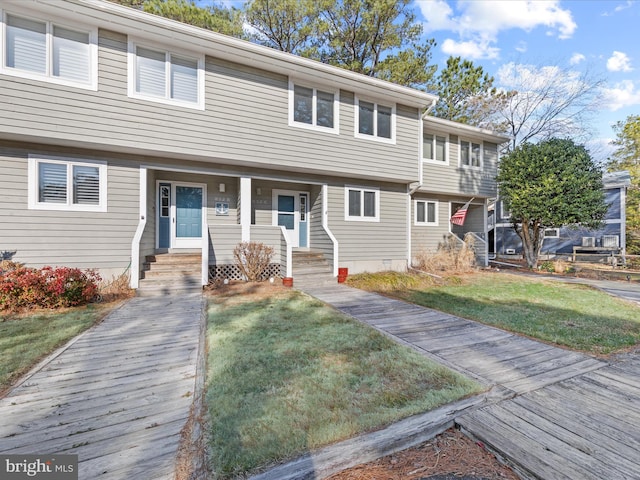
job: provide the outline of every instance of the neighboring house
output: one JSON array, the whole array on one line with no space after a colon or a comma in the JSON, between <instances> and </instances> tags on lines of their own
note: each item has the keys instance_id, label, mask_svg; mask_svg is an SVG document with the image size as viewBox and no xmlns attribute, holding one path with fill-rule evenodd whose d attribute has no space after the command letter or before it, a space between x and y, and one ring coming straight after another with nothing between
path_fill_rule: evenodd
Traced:
<instances>
[{"instance_id":1,"label":"neighboring house","mask_svg":"<svg viewBox=\"0 0 640 480\"><path fill-rule=\"evenodd\" d=\"M609 206L601 229L595 230L566 227L546 229L541 253L553 255L573 255L574 249L582 253L605 253L618 252L624 254L626 243L626 219L625 215L626 201L626 190L631 185L630 173L624 171L603 174L603 184L605 196L605 201ZM495 205L495 210L490 212L490 225L493 215L497 220L495 226L495 252L499 255L522 255L522 243L512 226L509 212L505 210L503 202L498 200Z\"/></svg>"},{"instance_id":2,"label":"neighboring house","mask_svg":"<svg viewBox=\"0 0 640 480\"><path fill-rule=\"evenodd\" d=\"M148 256L166 252L198 252L200 256L199 284L217 276L235 278L233 248L241 241L259 241L275 248L273 275L294 276L296 251L313 250L325 259L333 276L341 266L355 272L406 268L417 250L434 249L450 228L449 218L457 206L475 197L464 227L455 227L454 234L472 231L486 239L488 198L494 197L498 144L507 139L479 129L421 115L437 101L435 96L100 0L61 0L54 2L10 2L1 4L0 121L0 251L17 251L13 259L32 266L57 265L98 269L107 278L130 270L130 285L137 289Z\"/></svg>"},{"instance_id":3,"label":"neighboring house","mask_svg":"<svg viewBox=\"0 0 640 480\"><path fill-rule=\"evenodd\" d=\"M462 240L468 232L473 234L478 261L482 265L486 265L488 260L488 224L487 213L488 205L495 200L497 192L496 179L499 157L499 145L509 140L509 137L497 135L490 131L437 118L425 116L423 120L423 138L420 183L412 188L413 195L412 208L413 227L411 240L414 256L422 251L433 252L448 234L452 233ZM451 216L469 200L472 200L463 226L452 225L450 221Z\"/></svg>"}]
</instances>

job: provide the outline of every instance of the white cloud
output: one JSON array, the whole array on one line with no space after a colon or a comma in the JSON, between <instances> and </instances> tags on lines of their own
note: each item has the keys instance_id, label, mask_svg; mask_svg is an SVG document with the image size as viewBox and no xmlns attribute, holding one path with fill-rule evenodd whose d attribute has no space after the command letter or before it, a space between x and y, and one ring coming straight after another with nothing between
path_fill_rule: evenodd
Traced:
<instances>
[{"instance_id":1,"label":"white cloud","mask_svg":"<svg viewBox=\"0 0 640 480\"><path fill-rule=\"evenodd\" d=\"M523 85L533 90L541 89L550 84L561 85L564 90L571 92L581 88L580 72L567 70L555 65L543 66L539 66L509 62L501 66L495 74L497 85L506 89L511 89L520 90Z\"/></svg>"},{"instance_id":2,"label":"white cloud","mask_svg":"<svg viewBox=\"0 0 640 480\"><path fill-rule=\"evenodd\" d=\"M527 43L523 41L520 41L515 47L514 46L515 50L521 53L525 53L527 50Z\"/></svg>"},{"instance_id":3,"label":"white cloud","mask_svg":"<svg viewBox=\"0 0 640 480\"><path fill-rule=\"evenodd\" d=\"M574 53L570 59L569 62L570 65L576 65L585 60L586 59L585 55L584 55L580 53Z\"/></svg>"},{"instance_id":4,"label":"white cloud","mask_svg":"<svg viewBox=\"0 0 640 480\"><path fill-rule=\"evenodd\" d=\"M556 35L562 39L570 38L577 27L569 10L561 8L558 0L543 1L521 0L502 1L498 0L475 1L461 0L456 3L456 13L447 0L415 0L425 20L424 25L426 32L449 30L459 35L459 40L450 39L446 47L457 52L468 51L475 52L476 56L470 58L496 58L500 50L492 45L496 43L498 35L501 31L515 29L530 31L538 27L546 27L548 35ZM477 47L481 47L484 52L480 52Z\"/></svg>"},{"instance_id":5,"label":"white cloud","mask_svg":"<svg viewBox=\"0 0 640 480\"><path fill-rule=\"evenodd\" d=\"M624 72L628 72L632 70L629 57L625 53L618 51L614 51L611 57L607 61L606 65L608 70L614 72L622 71Z\"/></svg>"},{"instance_id":6,"label":"white cloud","mask_svg":"<svg viewBox=\"0 0 640 480\"><path fill-rule=\"evenodd\" d=\"M633 1L632 0L628 0L624 3L618 5L614 8L613 12L605 12L601 15L603 16L611 16L621 11L625 10L633 5Z\"/></svg>"},{"instance_id":7,"label":"white cloud","mask_svg":"<svg viewBox=\"0 0 640 480\"><path fill-rule=\"evenodd\" d=\"M625 80L616 84L611 88L604 88L603 91L604 102L610 111L616 111L622 108L636 105L640 105L640 90L637 89L631 80Z\"/></svg>"},{"instance_id":8,"label":"white cloud","mask_svg":"<svg viewBox=\"0 0 640 480\"><path fill-rule=\"evenodd\" d=\"M460 56L464 58L473 60L482 59L496 59L499 55L499 49L494 47L490 47L488 42L478 41L462 41L458 42L451 39L446 39L442 45L442 50L445 54L453 56Z\"/></svg>"}]
</instances>

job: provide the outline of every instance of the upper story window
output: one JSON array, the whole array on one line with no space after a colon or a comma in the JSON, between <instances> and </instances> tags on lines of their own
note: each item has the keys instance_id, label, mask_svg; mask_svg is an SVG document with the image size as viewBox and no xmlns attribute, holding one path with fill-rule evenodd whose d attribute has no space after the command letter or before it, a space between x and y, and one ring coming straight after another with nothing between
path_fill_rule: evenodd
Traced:
<instances>
[{"instance_id":1,"label":"upper story window","mask_svg":"<svg viewBox=\"0 0 640 480\"><path fill-rule=\"evenodd\" d=\"M560 229L558 228L548 228L544 230L544 238L560 238Z\"/></svg>"},{"instance_id":2,"label":"upper story window","mask_svg":"<svg viewBox=\"0 0 640 480\"><path fill-rule=\"evenodd\" d=\"M447 144L448 140L446 136L428 133L423 133L423 159L440 163L447 163L448 160L447 155Z\"/></svg>"},{"instance_id":3,"label":"upper story window","mask_svg":"<svg viewBox=\"0 0 640 480\"><path fill-rule=\"evenodd\" d=\"M471 141L460 140L459 144L460 148L460 165L463 167L478 168L482 168L482 145L479 143L475 143Z\"/></svg>"},{"instance_id":4,"label":"upper story window","mask_svg":"<svg viewBox=\"0 0 640 480\"><path fill-rule=\"evenodd\" d=\"M333 133L338 133L338 105L339 93L328 89L325 90L290 82L289 89L290 94L289 109L289 125L294 126L316 129Z\"/></svg>"},{"instance_id":5,"label":"upper story window","mask_svg":"<svg viewBox=\"0 0 640 480\"><path fill-rule=\"evenodd\" d=\"M3 73L87 88L97 89L97 52L95 31L77 29L50 22L32 19L7 13L5 14Z\"/></svg>"},{"instance_id":6,"label":"upper story window","mask_svg":"<svg viewBox=\"0 0 640 480\"><path fill-rule=\"evenodd\" d=\"M374 188L345 187L345 220L368 221L379 221L379 201L380 191Z\"/></svg>"},{"instance_id":7,"label":"upper story window","mask_svg":"<svg viewBox=\"0 0 640 480\"><path fill-rule=\"evenodd\" d=\"M28 162L28 205L30 209L85 211L103 212L107 210L107 166L105 162L74 160L68 160L55 157L39 156L30 156Z\"/></svg>"},{"instance_id":8,"label":"upper story window","mask_svg":"<svg viewBox=\"0 0 640 480\"><path fill-rule=\"evenodd\" d=\"M421 225L438 226L438 202L429 200L415 200L415 225Z\"/></svg>"},{"instance_id":9,"label":"upper story window","mask_svg":"<svg viewBox=\"0 0 640 480\"><path fill-rule=\"evenodd\" d=\"M129 96L194 108L204 109L204 82L203 69L204 61L202 57L196 57L173 53L168 51L131 44L129 54L130 61L129 68Z\"/></svg>"},{"instance_id":10,"label":"upper story window","mask_svg":"<svg viewBox=\"0 0 640 480\"><path fill-rule=\"evenodd\" d=\"M362 138L370 138L391 143L395 142L395 106L388 106L362 100L356 98L355 107L355 136Z\"/></svg>"}]
</instances>

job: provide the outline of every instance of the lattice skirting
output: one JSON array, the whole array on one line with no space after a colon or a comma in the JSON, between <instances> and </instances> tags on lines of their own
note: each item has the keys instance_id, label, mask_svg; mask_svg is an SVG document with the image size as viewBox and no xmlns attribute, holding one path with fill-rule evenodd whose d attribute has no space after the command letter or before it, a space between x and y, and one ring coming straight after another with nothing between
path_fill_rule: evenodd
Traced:
<instances>
[{"instance_id":1,"label":"lattice skirting","mask_svg":"<svg viewBox=\"0 0 640 480\"><path fill-rule=\"evenodd\" d=\"M214 281L223 279L236 280L243 280L245 279L237 265L231 264L226 264L222 265L209 265L209 280ZM271 263L266 269L261 276L262 281L272 277L280 277L280 265Z\"/></svg>"}]
</instances>

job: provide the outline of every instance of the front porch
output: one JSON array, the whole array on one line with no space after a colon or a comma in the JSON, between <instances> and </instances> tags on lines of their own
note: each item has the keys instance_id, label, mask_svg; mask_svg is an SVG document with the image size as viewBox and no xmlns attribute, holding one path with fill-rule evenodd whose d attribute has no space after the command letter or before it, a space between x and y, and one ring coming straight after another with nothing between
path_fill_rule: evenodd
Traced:
<instances>
[{"instance_id":1,"label":"front porch","mask_svg":"<svg viewBox=\"0 0 640 480\"><path fill-rule=\"evenodd\" d=\"M486 204L477 200L469 205L468 210L463 225L459 225L450 223L452 234L461 241L464 241L467 235L471 236L473 243L473 248L475 253L477 265L484 266L488 265L489 252L488 249L488 214ZM451 202L451 215L464 206L463 202Z\"/></svg>"},{"instance_id":2,"label":"front porch","mask_svg":"<svg viewBox=\"0 0 640 480\"><path fill-rule=\"evenodd\" d=\"M149 256L165 252L179 253L184 252L199 253L201 259L199 276L201 285L205 285L214 279L240 279L241 275L232 252L238 243L251 241L265 244L274 250L272 262L265 275L280 277L292 277L294 272L294 251L314 251L328 264L331 275L337 275L337 241L328 228L327 209L328 188L326 184L259 177L225 175L199 172L195 173L157 168L140 168L140 221L132 243L131 288L138 288L145 260Z\"/></svg>"}]
</instances>

